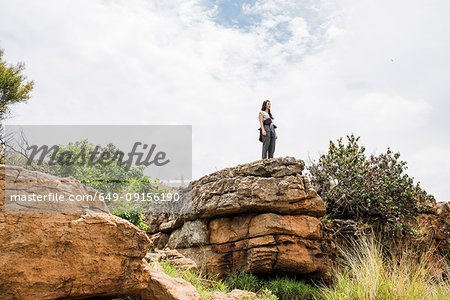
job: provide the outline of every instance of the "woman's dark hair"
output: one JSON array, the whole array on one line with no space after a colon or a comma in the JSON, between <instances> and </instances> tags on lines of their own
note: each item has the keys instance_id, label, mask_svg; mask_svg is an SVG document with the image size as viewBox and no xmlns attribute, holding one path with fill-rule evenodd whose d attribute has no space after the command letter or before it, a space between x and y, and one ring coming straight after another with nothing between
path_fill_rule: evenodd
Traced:
<instances>
[{"instance_id":1,"label":"woman's dark hair","mask_svg":"<svg viewBox=\"0 0 450 300\"><path fill-rule=\"evenodd\" d=\"M263 101L263 102L261 110L264 111L266 110L266 106L267 102L271 102L268 100L267 100ZM271 113L270 109L269 109L268 113L271 119L274 119Z\"/></svg>"}]
</instances>

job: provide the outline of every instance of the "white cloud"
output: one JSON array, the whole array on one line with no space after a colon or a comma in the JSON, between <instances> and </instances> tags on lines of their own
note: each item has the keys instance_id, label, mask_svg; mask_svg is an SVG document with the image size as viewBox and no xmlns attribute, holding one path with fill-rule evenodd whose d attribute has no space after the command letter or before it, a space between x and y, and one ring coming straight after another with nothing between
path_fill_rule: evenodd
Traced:
<instances>
[{"instance_id":1,"label":"white cloud","mask_svg":"<svg viewBox=\"0 0 450 300\"><path fill-rule=\"evenodd\" d=\"M379 130L392 130L396 131L401 130L414 130L427 124L431 108L429 104L424 101L409 101L397 94L381 93L369 93L356 100L353 113L359 116L365 127L372 128Z\"/></svg>"},{"instance_id":2,"label":"white cloud","mask_svg":"<svg viewBox=\"0 0 450 300\"><path fill-rule=\"evenodd\" d=\"M440 199L450 199L450 188L440 184L440 165L437 159L427 164L430 148L449 149L447 112L450 107L447 101L450 94L447 80L450 76L450 37L446 31L450 24L446 15L450 4L443 0L426 5L421 1L289 1L261 0L243 7L244 14L261 16L260 21L245 29L228 28L214 22L218 7L208 8L200 1L145 1L141 0L119 1L82 0L0 1L0 43L8 62L24 61L30 78L36 79L36 86L33 97L27 104L17 105L13 124L193 124L194 177L198 177L224 167L259 159L260 145L257 139L257 113L263 100L271 98L279 136L276 155L293 155L305 159L327 149L328 141L353 132L362 136L362 141L370 151L384 151L387 146L403 153L405 160L412 159L411 174L424 183L424 187Z\"/></svg>"}]
</instances>

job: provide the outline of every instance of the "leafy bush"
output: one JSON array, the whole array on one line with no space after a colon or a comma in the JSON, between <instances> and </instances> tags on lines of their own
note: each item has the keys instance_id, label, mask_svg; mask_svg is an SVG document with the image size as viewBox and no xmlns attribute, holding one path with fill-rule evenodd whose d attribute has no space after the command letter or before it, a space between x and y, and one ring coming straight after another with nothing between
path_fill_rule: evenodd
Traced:
<instances>
[{"instance_id":1,"label":"leafy bush","mask_svg":"<svg viewBox=\"0 0 450 300\"><path fill-rule=\"evenodd\" d=\"M110 207L111 214L127 220L142 230L147 230L149 227L145 224L144 219L145 221L145 216L142 211L142 207L134 205L129 205L124 203L120 203L120 205L115 205L117 206Z\"/></svg>"},{"instance_id":2,"label":"leafy bush","mask_svg":"<svg viewBox=\"0 0 450 300\"><path fill-rule=\"evenodd\" d=\"M320 157L318 163L313 163L308 169L312 177L313 184L320 187L318 192L326 202L328 212L333 216L355 217L366 220L376 219L381 221L402 219L417 215L420 210L419 201L429 200L434 201L434 197L430 195L420 188L419 183L414 186L413 179L403 172L407 169L406 162L399 160L400 153L394 153L388 148L386 153L377 156L371 155L368 159L365 154L365 148L358 145L359 138L353 135L347 136L347 145L343 143L342 138L338 139L336 144L330 141L328 152Z\"/></svg>"}]
</instances>

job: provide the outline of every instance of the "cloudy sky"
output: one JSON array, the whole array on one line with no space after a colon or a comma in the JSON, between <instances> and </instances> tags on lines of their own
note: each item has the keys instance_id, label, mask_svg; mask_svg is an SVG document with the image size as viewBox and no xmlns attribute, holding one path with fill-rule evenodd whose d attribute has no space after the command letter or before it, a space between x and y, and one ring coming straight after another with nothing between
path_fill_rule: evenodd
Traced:
<instances>
[{"instance_id":1,"label":"cloudy sky","mask_svg":"<svg viewBox=\"0 0 450 300\"><path fill-rule=\"evenodd\" d=\"M270 98L279 136L274 156L293 156L303 159L316 159L327 150L329 141L351 133L361 136L361 144L366 146L368 154L384 152L388 146L408 162L408 173L439 200L450 200L450 120L450 33L450 2L446 0L357 0L252 0L248 1L204 0L0 0L0 47L5 50L5 59L11 63L25 61L27 76L35 80L35 89L28 103L15 106L9 124L191 124L193 132L193 177L197 178L218 169L260 159L261 145L258 139L258 114L263 100Z\"/></svg>"}]
</instances>

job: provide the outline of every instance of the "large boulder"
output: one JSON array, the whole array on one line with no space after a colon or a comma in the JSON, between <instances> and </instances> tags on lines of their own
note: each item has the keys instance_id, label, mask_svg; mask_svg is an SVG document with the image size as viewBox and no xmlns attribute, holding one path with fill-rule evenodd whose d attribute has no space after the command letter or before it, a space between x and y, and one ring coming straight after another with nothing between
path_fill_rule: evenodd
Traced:
<instances>
[{"instance_id":1,"label":"large boulder","mask_svg":"<svg viewBox=\"0 0 450 300\"><path fill-rule=\"evenodd\" d=\"M105 296L134 295L138 294L146 289L149 281L149 273L145 271L145 265L142 260L149 241L145 233L124 220L108 214L5 214L1 213L0 218L0 234L2 258L0 262L0 289L4 298L29 299L42 299L73 298L91 296Z\"/></svg>"},{"instance_id":2,"label":"large boulder","mask_svg":"<svg viewBox=\"0 0 450 300\"><path fill-rule=\"evenodd\" d=\"M261 213L271 212L281 214L300 214L320 217L326 213L324 202L310 186L306 176L302 176L302 171L305 163L292 157L287 157L257 161L252 163L239 165L235 167L222 170L203 177L196 181L192 182L192 211L188 219L208 218L233 215L252 212Z\"/></svg>"},{"instance_id":3,"label":"large boulder","mask_svg":"<svg viewBox=\"0 0 450 300\"><path fill-rule=\"evenodd\" d=\"M108 210L102 201L95 200L89 203L78 202L62 203L63 209L78 213L61 213L56 203L50 207L55 212L39 213L40 209L46 210L48 207L39 203L32 203L30 212L26 212L26 203L9 207L23 211L18 213L5 212L5 195L11 195L15 193L28 194L47 194L51 192L67 195L89 195L95 192L85 188L79 181L69 178L60 178L16 167L0 166L1 203L0 208L0 291L1 299L82 299L94 297L111 298L125 296L136 296L142 299L201 299L194 287L184 280L172 278L153 269L144 259L150 242L145 232L125 220L107 213L93 213L93 211L103 211Z\"/></svg>"},{"instance_id":4,"label":"large boulder","mask_svg":"<svg viewBox=\"0 0 450 300\"><path fill-rule=\"evenodd\" d=\"M191 183L192 209L188 214L182 215L175 219L158 216L148 218L153 227L152 245L153 249L164 248L174 249L199 264L205 266L208 271L220 275L225 275L230 272L247 271L260 274L279 274L294 273L309 278L330 279L330 271L327 254L323 250L324 245L323 226L318 217L325 215L325 204L311 187L306 177L302 175L304 162L291 157L262 160L215 172Z\"/></svg>"}]
</instances>

